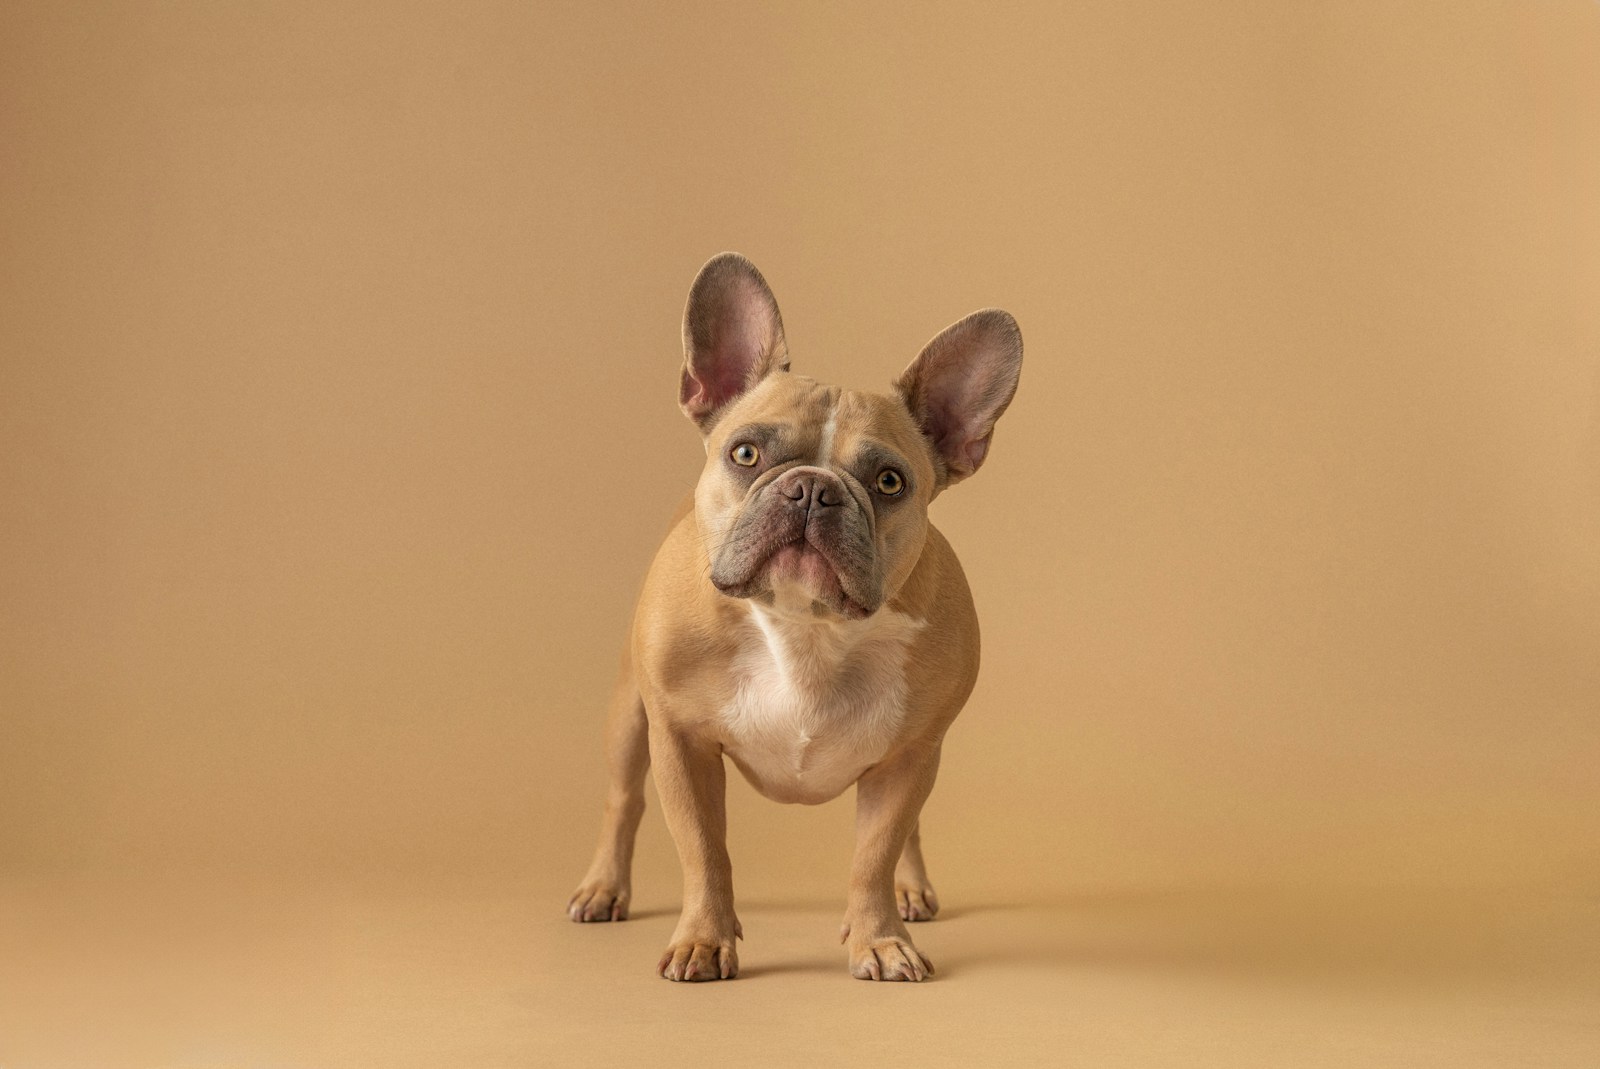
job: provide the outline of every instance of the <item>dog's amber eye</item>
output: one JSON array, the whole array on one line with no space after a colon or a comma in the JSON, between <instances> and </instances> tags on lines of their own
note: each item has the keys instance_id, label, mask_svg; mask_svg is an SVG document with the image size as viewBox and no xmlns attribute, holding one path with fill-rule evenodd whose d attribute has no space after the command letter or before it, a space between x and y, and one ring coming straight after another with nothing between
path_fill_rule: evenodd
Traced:
<instances>
[{"instance_id":1,"label":"dog's amber eye","mask_svg":"<svg viewBox=\"0 0 1600 1069\"><path fill-rule=\"evenodd\" d=\"M743 443L734 448L730 454L733 461L742 466L754 466L759 459L759 452L753 444Z\"/></svg>"},{"instance_id":2,"label":"dog's amber eye","mask_svg":"<svg viewBox=\"0 0 1600 1069\"><path fill-rule=\"evenodd\" d=\"M884 469L877 477L876 486L879 492L888 496L897 496L904 490L904 481L901 475L893 469Z\"/></svg>"}]
</instances>

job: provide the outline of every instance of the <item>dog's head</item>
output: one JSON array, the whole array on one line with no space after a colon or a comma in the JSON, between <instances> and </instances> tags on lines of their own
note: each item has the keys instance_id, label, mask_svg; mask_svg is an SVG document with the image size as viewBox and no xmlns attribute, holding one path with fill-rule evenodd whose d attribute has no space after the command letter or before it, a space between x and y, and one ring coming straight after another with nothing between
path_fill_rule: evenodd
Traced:
<instances>
[{"instance_id":1,"label":"dog's head","mask_svg":"<svg viewBox=\"0 0 1600 1069\"><path fill-rule=\"evenodd\" d=\"M691 288L685 315L680 405L705 435L707 462L696 490L696 514L710 561L710 581L725 595L809 607L814 614L861 618L875 613L912 574L926 537L928 503L946 487L974 473L985 459L996 422L1016 393L1022 354L1021 335L1012 316L995 308L971 314L934 337L885 395L843 390L791 374L779 308L760 272L744 257L726 252L705 264Z\"/></svg>"}]
</instances>

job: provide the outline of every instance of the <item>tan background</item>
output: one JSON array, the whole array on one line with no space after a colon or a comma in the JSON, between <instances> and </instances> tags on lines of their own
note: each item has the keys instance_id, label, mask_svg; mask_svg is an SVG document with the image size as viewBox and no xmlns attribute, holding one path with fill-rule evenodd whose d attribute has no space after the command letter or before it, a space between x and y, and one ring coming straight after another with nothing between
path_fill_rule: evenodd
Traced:
<instances>
[{"instance_id":1,"label":"tan background","mask_svg":"<svg viewBox=\"0 0 1600 1069\"><path fill-rule=\"evenodd\" d=\"M1009 986L1022 969L1080 971L1110 955L1034 939L1038 916L980 908L1182 898L1183 931L1224 932L1237 888L1279 897L1397 895L1430 919L1469 890L1522 916L1587 918L1539 943L1460 917L1415 962L1464 945L1479 976L1594 938L1600 859L1600 4L1546 3L917 6L798 5L7 5L0 26L0 876L12 892L0 1064L50 1065L83 1038L84 991L123 1001L101 932L157 931L132 887L180 927L123 962L142 976L168 974L188 1014L93 1030L99 1056L134 1064L323 1063L515 1064L593 1042L582 1012L647 972L670 929L678 875L658 812L645 821L630 935L559 928L559 907L585 863L601 800L600 713L637 583L671 509L698 472L698 438L674 406L681 301L701 261L734 247L762 266L783 308L797 371L876 389L952 318L991 303L1017 315L1028 347L1022 386L982 473L935 504L935 518L961 552L985 622L985 675L955 732L924 824L933 877L952 913L918 937L944 969L936 1049L955 1059L992 1003L1020 1014L999 1063L1074 1050L1096 1064L1185 1052L1237 1065L1308 1034L1380 1063L1416 1038L1371 1024L1379 1010L1287 1009L1229 1040L1149 992ZM809 909L820 919L792 942L818 969L786 967L782 940L746 943L752 1007L831 999L837 1021L873 1005L829 942L849 851L849 799L820 809L776 808L737 783L731 821L737 885L774 931ZM1599 1055L1594 1021L1548 990L1502 1019L1438 1002L1458 1047L1415 1043L1461 1065L1521 1036L1567 1036L1540 1064ZM593 1022L620 1063L685 1040L683 1018L622 1003L619 1018ZM200 884L250 888L249 939L180 895ZM452 941L453 888L470 885L499 904ZM424 974L482 993L434 1022ZM266 978L202 1013L189 996L245 971ZM1056 1005L1119 1007L1069 1035L1052 1030ZM504 947L528 950L477 972L462 946ZM456 973L405 949L423 928ZM1375 945L1416 918L1377 925L1342 918ZM371 902L416 887L403 922ZM1172 950L1156 923L1129 961ZM356 990L413 1029L338 1000ZM641 981L627 998L696 1005ZM1284 932L1328 930L1287 906ZM518 997L522 1015L472 1016ZM290 1001L258 1021L263 990ZM805 1028L777 1048L807 1058Z\"/></svg>"}]
</instances>

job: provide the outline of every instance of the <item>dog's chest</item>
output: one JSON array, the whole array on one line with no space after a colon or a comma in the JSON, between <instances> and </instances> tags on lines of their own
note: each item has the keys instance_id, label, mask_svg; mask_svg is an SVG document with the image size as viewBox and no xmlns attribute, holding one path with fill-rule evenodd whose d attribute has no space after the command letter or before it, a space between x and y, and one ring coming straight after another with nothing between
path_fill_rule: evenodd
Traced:
<instances>
[{"instance_id":1,"label":"dog's chest","mask_svg":"<svg viewBox=\"0 0 1600 1069\"><path fill-rule=\"evenodd\" d=\"M922 622L885 610L866 620L839 623L810 620L770 612L753 605L750 633L733 665L735 694L722 713L727 751L758 791L780 802L820 803L838 795L886 752L904 718L907 688L906 666L910 645Z\"/></svg>"}]
</instances>

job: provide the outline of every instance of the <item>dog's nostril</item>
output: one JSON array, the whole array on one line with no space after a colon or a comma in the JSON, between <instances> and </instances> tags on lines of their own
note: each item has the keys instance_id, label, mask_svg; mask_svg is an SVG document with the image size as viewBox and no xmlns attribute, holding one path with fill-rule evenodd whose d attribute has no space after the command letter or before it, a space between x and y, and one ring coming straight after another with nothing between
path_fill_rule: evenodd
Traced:
<instances>
[{"instance_id":1,"label":"dog's nostril","mask_svg":"<svg viewBox=\"0 0 1600 1069\"><path fill-rule=\"evenodd\" d=\"M844 503L843 490L826 479L812 474L796 473L787 479L774 484L774 489L790 501L809 510L813 507L821 508L838 506Z\"/></svg>"}]
</instances>

